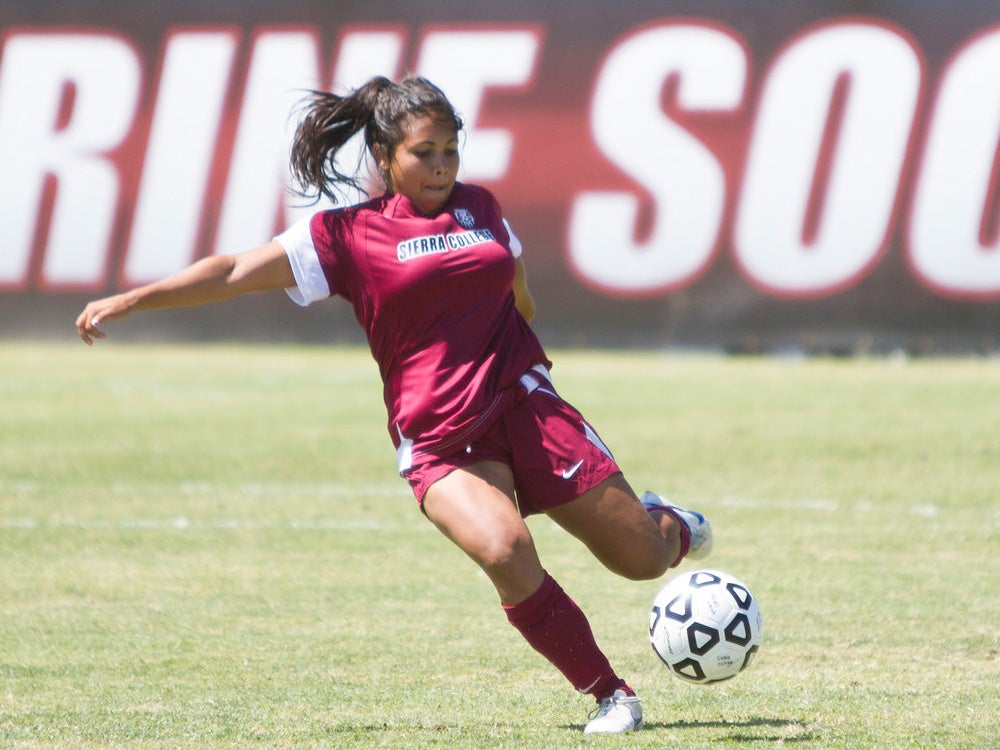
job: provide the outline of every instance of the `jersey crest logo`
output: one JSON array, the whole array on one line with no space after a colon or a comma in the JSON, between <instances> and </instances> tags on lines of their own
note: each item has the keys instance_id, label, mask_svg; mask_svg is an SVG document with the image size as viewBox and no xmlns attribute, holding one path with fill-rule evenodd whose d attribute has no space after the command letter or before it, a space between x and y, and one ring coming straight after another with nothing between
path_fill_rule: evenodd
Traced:
<instances>
[{"instance_id":1,"label":"jersey crest logo","mask_svg":"<svg viewBox=\"0 0 1000 750\"><path fill-rule=\"evenodd\" d=\"M464 208L456 208L454 211L454 217L460 225L467 229L471 229L475 228L476 224L475 218L471 212Z\"/></svg>"}]
</instances>

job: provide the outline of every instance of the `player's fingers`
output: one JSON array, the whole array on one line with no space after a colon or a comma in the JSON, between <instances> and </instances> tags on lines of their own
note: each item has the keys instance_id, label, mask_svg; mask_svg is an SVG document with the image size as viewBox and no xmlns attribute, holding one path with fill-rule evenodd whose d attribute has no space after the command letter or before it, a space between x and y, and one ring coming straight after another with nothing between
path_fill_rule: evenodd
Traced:
<instances>
[{"instance_id":1,"label":"player's fingers","mask_svg":"<svg viewBox=\"0 0 1000 750\"><path fill-rule=\"evenodd\" d=\"M106 334L98 327L102 321L101 314L95 310L93 305L88 305L85 309L78 317L76 321L76 326L79 336L86 344L91 345L95 338L101 339L106 338Z\"/></svg>"},{"instance_id":2,"label":"player's fingers","mask_svg":"<svg viewBox=\"0 0 1000 750\"><path fill-rule=\"evenodd\" d=\"M83 342L89 345L93 343L89 330L87 310L86 310L78 316L75 322L76 329L79 336Z\"/></svg>"}]
</instances>

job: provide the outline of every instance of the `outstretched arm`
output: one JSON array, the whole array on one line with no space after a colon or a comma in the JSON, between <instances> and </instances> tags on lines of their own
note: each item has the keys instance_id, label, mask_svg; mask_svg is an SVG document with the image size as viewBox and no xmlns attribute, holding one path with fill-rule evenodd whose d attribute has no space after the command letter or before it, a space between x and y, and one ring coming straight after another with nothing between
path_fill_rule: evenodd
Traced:
<instances>
[{"instance_id":1,"label":"outstretched arm","mask_svg":"<svg viewBox=\"0 0 1000 750\"><path fill-rule=\"evenodd\" d=\"M103 322L120 319L134 312L166 308L194 306L225 300L251 292L282 289L295 286L295 281L289 261L283 247L276 241L240 254L212 256L200 260L185 269L162 280L116 295L90 302L76 320L78 335L90 346L95 338L102 339L107 336L99 327Z\"/></svg>"}]
</instances>

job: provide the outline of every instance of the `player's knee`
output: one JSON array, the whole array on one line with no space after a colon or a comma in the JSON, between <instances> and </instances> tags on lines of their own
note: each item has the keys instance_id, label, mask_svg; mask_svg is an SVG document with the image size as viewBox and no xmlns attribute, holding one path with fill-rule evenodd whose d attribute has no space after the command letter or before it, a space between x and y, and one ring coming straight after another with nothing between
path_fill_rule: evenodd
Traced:
<instances>
[{"instance_id":1,"label":"player's knee","mask_svg":"<svg viewBox=\"0 0 1000 750\"><path fill-rule=\"evenodd\" d=\"M500 571L507 568L519 566L522 559L526 556L535 556L534 549L530 535L515 533L497 533L482 541L480 548L476 556L481 567L488 573L492 571Z\"/></svg>"},{"instance_id":2,"label":"player's knee","mask_svg":"<svg viewBox=\"0 0 1000 750\"><path fill-rule=\"evenodd\" d=\"M619 575L629 580L638 581L655 580L664 575L669 568L671 562L665 550L641 550L632 548L616 556L614 560L604 562L610 569Z\"/></svg>"},{"instance_id":3,"label":"player's knee","mask_svg":"<svg viewBox=\"0 0 1000 750\"><path fill-rule=\"evenodd\" d=\"M657 562L652 564L642 563L633 565L626 571L621 574L628 579L634 581L641 581L654 580L663 576L669 568L669 564Z\"/></svg>"}]
</instances>

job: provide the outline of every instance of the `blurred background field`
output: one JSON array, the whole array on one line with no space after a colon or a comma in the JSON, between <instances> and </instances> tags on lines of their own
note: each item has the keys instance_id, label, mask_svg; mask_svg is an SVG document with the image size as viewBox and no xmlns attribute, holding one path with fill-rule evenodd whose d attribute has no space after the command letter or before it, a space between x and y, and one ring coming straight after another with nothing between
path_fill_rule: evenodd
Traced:
<instances>
[{"instance_id":1,"label":"blurred background field","mask_svg":"<svg viewBox=\"0 0 1000 750\"><path fill-rule=\"evenodd\" d=\"M375 368L364 349L275 346L141 346L110 343L96 347L6 343L0 351L0 573L0 744L9 747L576 747L589 705L523 643L503 617L488 582L422 518L394 469ZM995 740L1000 699L1000 498L999 362L994 359L791 359L565 350L554 352L556 385L597 425L637 489L654 488L709 514L717 531L716 553L706 562L744 578L761 600L765 641L753 669L718 687L690 687L666 674L646 642L646 613L658 583L627 583L604 571L581 546L541 517L530 521L546 566L589 613L599 640L644 698L648 728L632 736L601 741L614 747L753 747L791 743L803 748L989 747Z\"/></svg>"}]
</instances>

